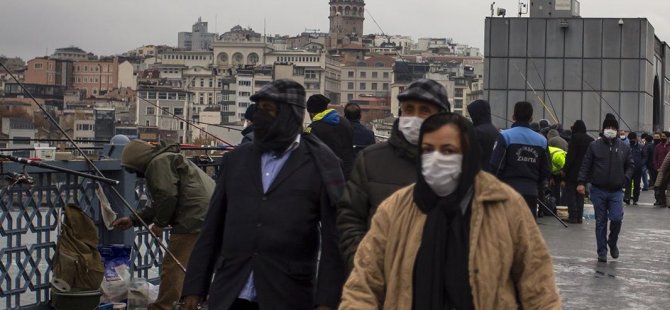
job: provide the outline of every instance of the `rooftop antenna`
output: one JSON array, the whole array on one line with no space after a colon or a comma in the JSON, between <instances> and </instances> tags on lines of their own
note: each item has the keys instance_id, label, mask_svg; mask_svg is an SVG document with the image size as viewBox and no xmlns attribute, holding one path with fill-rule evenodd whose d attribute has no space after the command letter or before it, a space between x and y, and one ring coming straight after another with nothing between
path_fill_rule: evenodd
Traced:
<instances>
[{"instance_id":1,"label":"rooftop antenna","mask_svg":"<svg viewBox=\"0 0 670 310\"><path fill-rule=\"evenodd\" d=\"M264 16L264 18L263 39L264 42L262 43L267 43L266 30L266 19Z\"/></svg>"}]
</instances>

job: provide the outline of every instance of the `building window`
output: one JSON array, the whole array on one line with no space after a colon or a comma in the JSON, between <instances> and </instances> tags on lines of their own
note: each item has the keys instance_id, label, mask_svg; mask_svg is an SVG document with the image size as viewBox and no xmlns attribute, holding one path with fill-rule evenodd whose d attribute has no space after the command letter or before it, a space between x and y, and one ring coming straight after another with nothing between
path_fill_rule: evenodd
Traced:
<instances>
[{"instance_id":1,"label":"building window","mask_svg":"<svg viewBox=\"0 0 670 310\"><path fill-rule=\"evenodd\" d=\"M213 81L210 77L209 82L209 87L212 88L213 86Z\"/></svg>"},{"instance_id":2,"label":"building window","mask_svg":"<svg viewBox=\"0 0 670 310\"><path fill-rule=\"evenodd\" d=\"M347 99L349 100L353 100L353 94L349 93L351 94L347 94Z\"/></svg>"},{"instance_id":3,"label":"building window","mask_svg":"<svg viewBox=\"0 0 670 310\"><path fill-rule=\"evenodd\" d=\"M163 92L159 92L158 95L158 99L165 100L167 100L167 93Z\"/></svg>"},{"instance_id":4,"label":"building window","mask_svg":"<svg viewBox=\"0 0 670 310\"><path fill-rule=\"evenodd\" d=\"M148 120L146 120L145 124L148 128L150 125L150 121Z\"/></svg>"},{"instance_id":5,"label":"building window","mask_svg":"<svg viewBox=\"0 0 670 310\"><path fill-rule=\"evenodd\" d=\"M373 90L377 90L377 83L371 83L371 89Z\"/></svg>"},{"instance_id":6,"label":"building window","mask_svg":"<svg viewBox=\"0 0 670 310\"><path fill-rule=\"evenodd\" d=\"M204 104L204 96L201 92L201 94L199 94L199 104Z\"/></svg>"},{"instance_id":7,"label":"building window","mask_svg":"<svg viewBox=\"0 0 670 310\"><path fill-rule=\"evenodd\" d=\"M378 72L372 72L372 78L378 78Z\"/></svg>"},{"instance_id":8,"label":"building window","mask_svg":"<svg viewBox=\"0 0 670 310\"><path fill-rule=\"evenodd\" d=\"M204 87L204 79L200 79L200 87Z\"/></svg>"},{"instance_id":9,"label":"building window","mask_svg":"<svg viewBox=\"0 0 670 310\"><path fill-rule=\"evenodd\" d=\"M250 97L251 95L251 93L250 92L240 91L242 92L238 92L238 96L243 97Z\"/></svg>"},{"instance_id":10,"label":"building window","mask_svg":"<svg viewBox=\"0 0 670 310\"><path fill-rule=\"evenodd\" d=\"M366 83L360 83L360 90L366 90Z\"/></svg>"},{"instance_id":11,"label":"building window","mask_svg":"<svg viewBox=\"0 0 670 310\"><path fill-rule=\"evenodd\" d=\"M34 64L34 69L42 69L43 65L41 63L38 63Z\"/></svg>"},{"instance_id":12,"label":"building window","mask_svg":"<svg viewBox=\"0 0 670 310\"><path fill-rule=\"evenodd\" d=\"M348 86L347 89L352 90L354 89L354 83L352 82L348 82Z\"/></svg>"},{"instance_id":13,"label":"building window","mask_svg":"<svg viewBox=\"0 0 670 310\"><path fill-rule=\"evenodd\" d=\"M455 103L454 108L461 109L463 108L463 100L461 99L455 99L454 102Z\"/></svg>"},{"instance_id":14,"label":"building window","mask_svg":"<svg viewBox=\"0 0 670 310\"><path fill-rule=\"evenodd\" d=\"M153 107L147 107L146 110L146 114L149 115L154 115L155 113L155 108Z\"/></svg>"},{"instance_id":15,"label":"building window","mask_svg":"<svg viewBox=\"0 0 670 310\"><path fill-rule=\"evenodd\" d=\"M148 92L147 95L147 99L156 99L157 97L157 93L155 92Z\"/></svg>"},{"instance_id":16,"label":"building window","mask_svg":"<svg viewBox=\"0 0 670 310\"><path fill-rule=\"evenodd\" d=\"M384 79L388 79L389 77L389 72L383 72L383 77Z\"/></svg>"},{"instance_id":17,"label":"building window","mask_svg":"<svg viewBox=\"0 0 670 310\"><path fill-rule=\"evenodd\" d=\"M453 96L460 98L464 97L463 96L463 89L455 89L455 95Z\"/></svg>"},{"instance_id":18,"label":"building window","mask_svg":"<svg viewBox=\"0 0 670 310\"><path fill-rule=\"evenodd\" d=\"M389 84L387 83L383 83L382 86L382 90L383 90L387 91L389 88Z\"/></svg>"},{"instance_id":19,"label":"building window","mask_svg":"<svg viewBox=\"0 0 670 310\"><path fill-rule=\"evenodd\" d=\"M169 107L163 107L162 109L161 107L162 113L162 114L167 115L169 115L170 112L168 111L170 110Z\"/></svg>"},{"instance_id":20,"label":"building window","mask_svg":"<svg viewBox=\"0 0 670 310\"><path fill-rule=\"evenodd\" d=\"M174 115L181 116L183 115L183 108L179 108L175 107L174 110Z\"/></svg>"},{"instance_id":21,"label":"building window","mask_svg":"<svg viewBox=\"0 0 670 310\"><path fill-rule=\"evenodd\" d=\"M360 78L366 78L367 75L365 71L361 71L360 74Z\"/></svg>"},{"instance_id":22,"label":"building window","mask_svg":"<svg viewBox=\"0 0 670 310\"><path fill-rule=\"evenodd\" d=\"M211 93L209 93L208 96L208 105L212 105L213 103L213 98Z\"/></svg>"},{"instance_id":23,"label":"building window","mask_svg":"<svg viewBox=\"0 0 670 310\"><path fill-rule=\"evenodd\" d=\"M243 86L251 86L251 81L238 81L238 85Z\"/></svg>"},{"instance_id":24,"label":"building window","mask_svg":"<svg viewBox=\"0 0 670 310\"><path fill-rule=\"evenodd\" d=\"M354 71L349 71L348 74L349 79L350 78L354 78Z\"/></svg>"}]
</instances>

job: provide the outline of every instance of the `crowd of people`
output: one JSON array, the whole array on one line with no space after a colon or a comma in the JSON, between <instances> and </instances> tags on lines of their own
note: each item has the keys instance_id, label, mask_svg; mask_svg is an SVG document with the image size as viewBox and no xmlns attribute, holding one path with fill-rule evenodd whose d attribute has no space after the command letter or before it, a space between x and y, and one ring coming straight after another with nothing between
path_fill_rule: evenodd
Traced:
<instances>
[{"instance_id":1,"label":"crowd of people","mask_svg":"<svg viewBox=\"0 0 670 310\"><path fill-rule=\"evenodd\" d=\"M342 114L329 107L330 99L319 94L306 99L304 86L286 79L269 83L250 98L254 103L248 110L242 144L224 155L216 186L171 147L156 147L134 140L124 151L122 166L146 178L155 209L140 214L158 233L168 226L172 228L170 247L187 270L185 276L166 259L157 310L180 300L182 309L195 310L205 299L211 309L506 309L561 309L561 303L555 281L551 256L536 223L536 217L555 212L551 205L568 205L569 223L582 224L586 195L593 202L596 220L597 258L600 263L619 256L618 235L623 225L623 204L637 204L641 193L654 187L657 206L666 206L666 188L670 182L669 133L630 133L620 128L617 117L607 113L599 131L588 134L586 124L578 119L568 130L546 120L533 121L533 105L527 102L515 103L510 129L500 130L493 125L490 102L478 99L467 106L470 119L451 111L446 89L436 81L421 78L407 86L398 96L400 117L395 121L387 141L377 143L373 132L361 123L361 106L349 103ZM137 218L123 218L115 222L116 228L125 229L138 224ZM307 112L312 122L302 129Z\"/></svg>"}]
</instances>

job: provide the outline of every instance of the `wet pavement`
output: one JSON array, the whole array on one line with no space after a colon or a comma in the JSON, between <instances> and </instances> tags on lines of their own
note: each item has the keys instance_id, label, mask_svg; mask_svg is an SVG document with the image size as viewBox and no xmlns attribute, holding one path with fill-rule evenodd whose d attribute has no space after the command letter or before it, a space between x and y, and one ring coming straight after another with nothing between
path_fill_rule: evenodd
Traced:
<instances>
[{"instance_id":1,"label":"wet pavement","mask_svg":"<svg viewBox=\"0 0 670 310\"><path fill-rule=\"evenodd\" d=\"M608 258L608 263L598 263L596 257L595 220L585 220L583 224L570 224L566 229L552 217L539 218L538 222L551 252L558 285L563 303L565 309L670 309L670 209L653 207L653 191L642 192L639 206L626 206L623 225L619 240L620 257L616 259Z\"/></svg>"}]
</instances>

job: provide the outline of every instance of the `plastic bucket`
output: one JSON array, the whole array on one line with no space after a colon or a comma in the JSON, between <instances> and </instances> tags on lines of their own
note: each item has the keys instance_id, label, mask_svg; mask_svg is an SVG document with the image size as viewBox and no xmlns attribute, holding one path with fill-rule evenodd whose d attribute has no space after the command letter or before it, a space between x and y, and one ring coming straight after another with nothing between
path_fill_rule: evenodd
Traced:
<instances>
[{"instance_id":1,"label":"plastic bucket","mask_svg":"<svg viewBox=\"0 0 670 310\"><path fill-rule=\"evenodd\" d=\"M91 291L63 292L56 289L51 289L52 301L52 306L57 310L70 310L75 309L88 310L92 310L97 308L100 302L100 298L102 294L99 290Z\"/></svg>"},{"instance_id":2,"label":"plastic bucket","mask_svg":"<svg viewBox=\"0 0 670 310\"><path fill-rule=\"evenodd\" d=\"M595 218L594 208L593 205L589 204L585 204L584 206L584 210L583 217L585 220L594 220Z\"/></svg>"}]
</instances>

